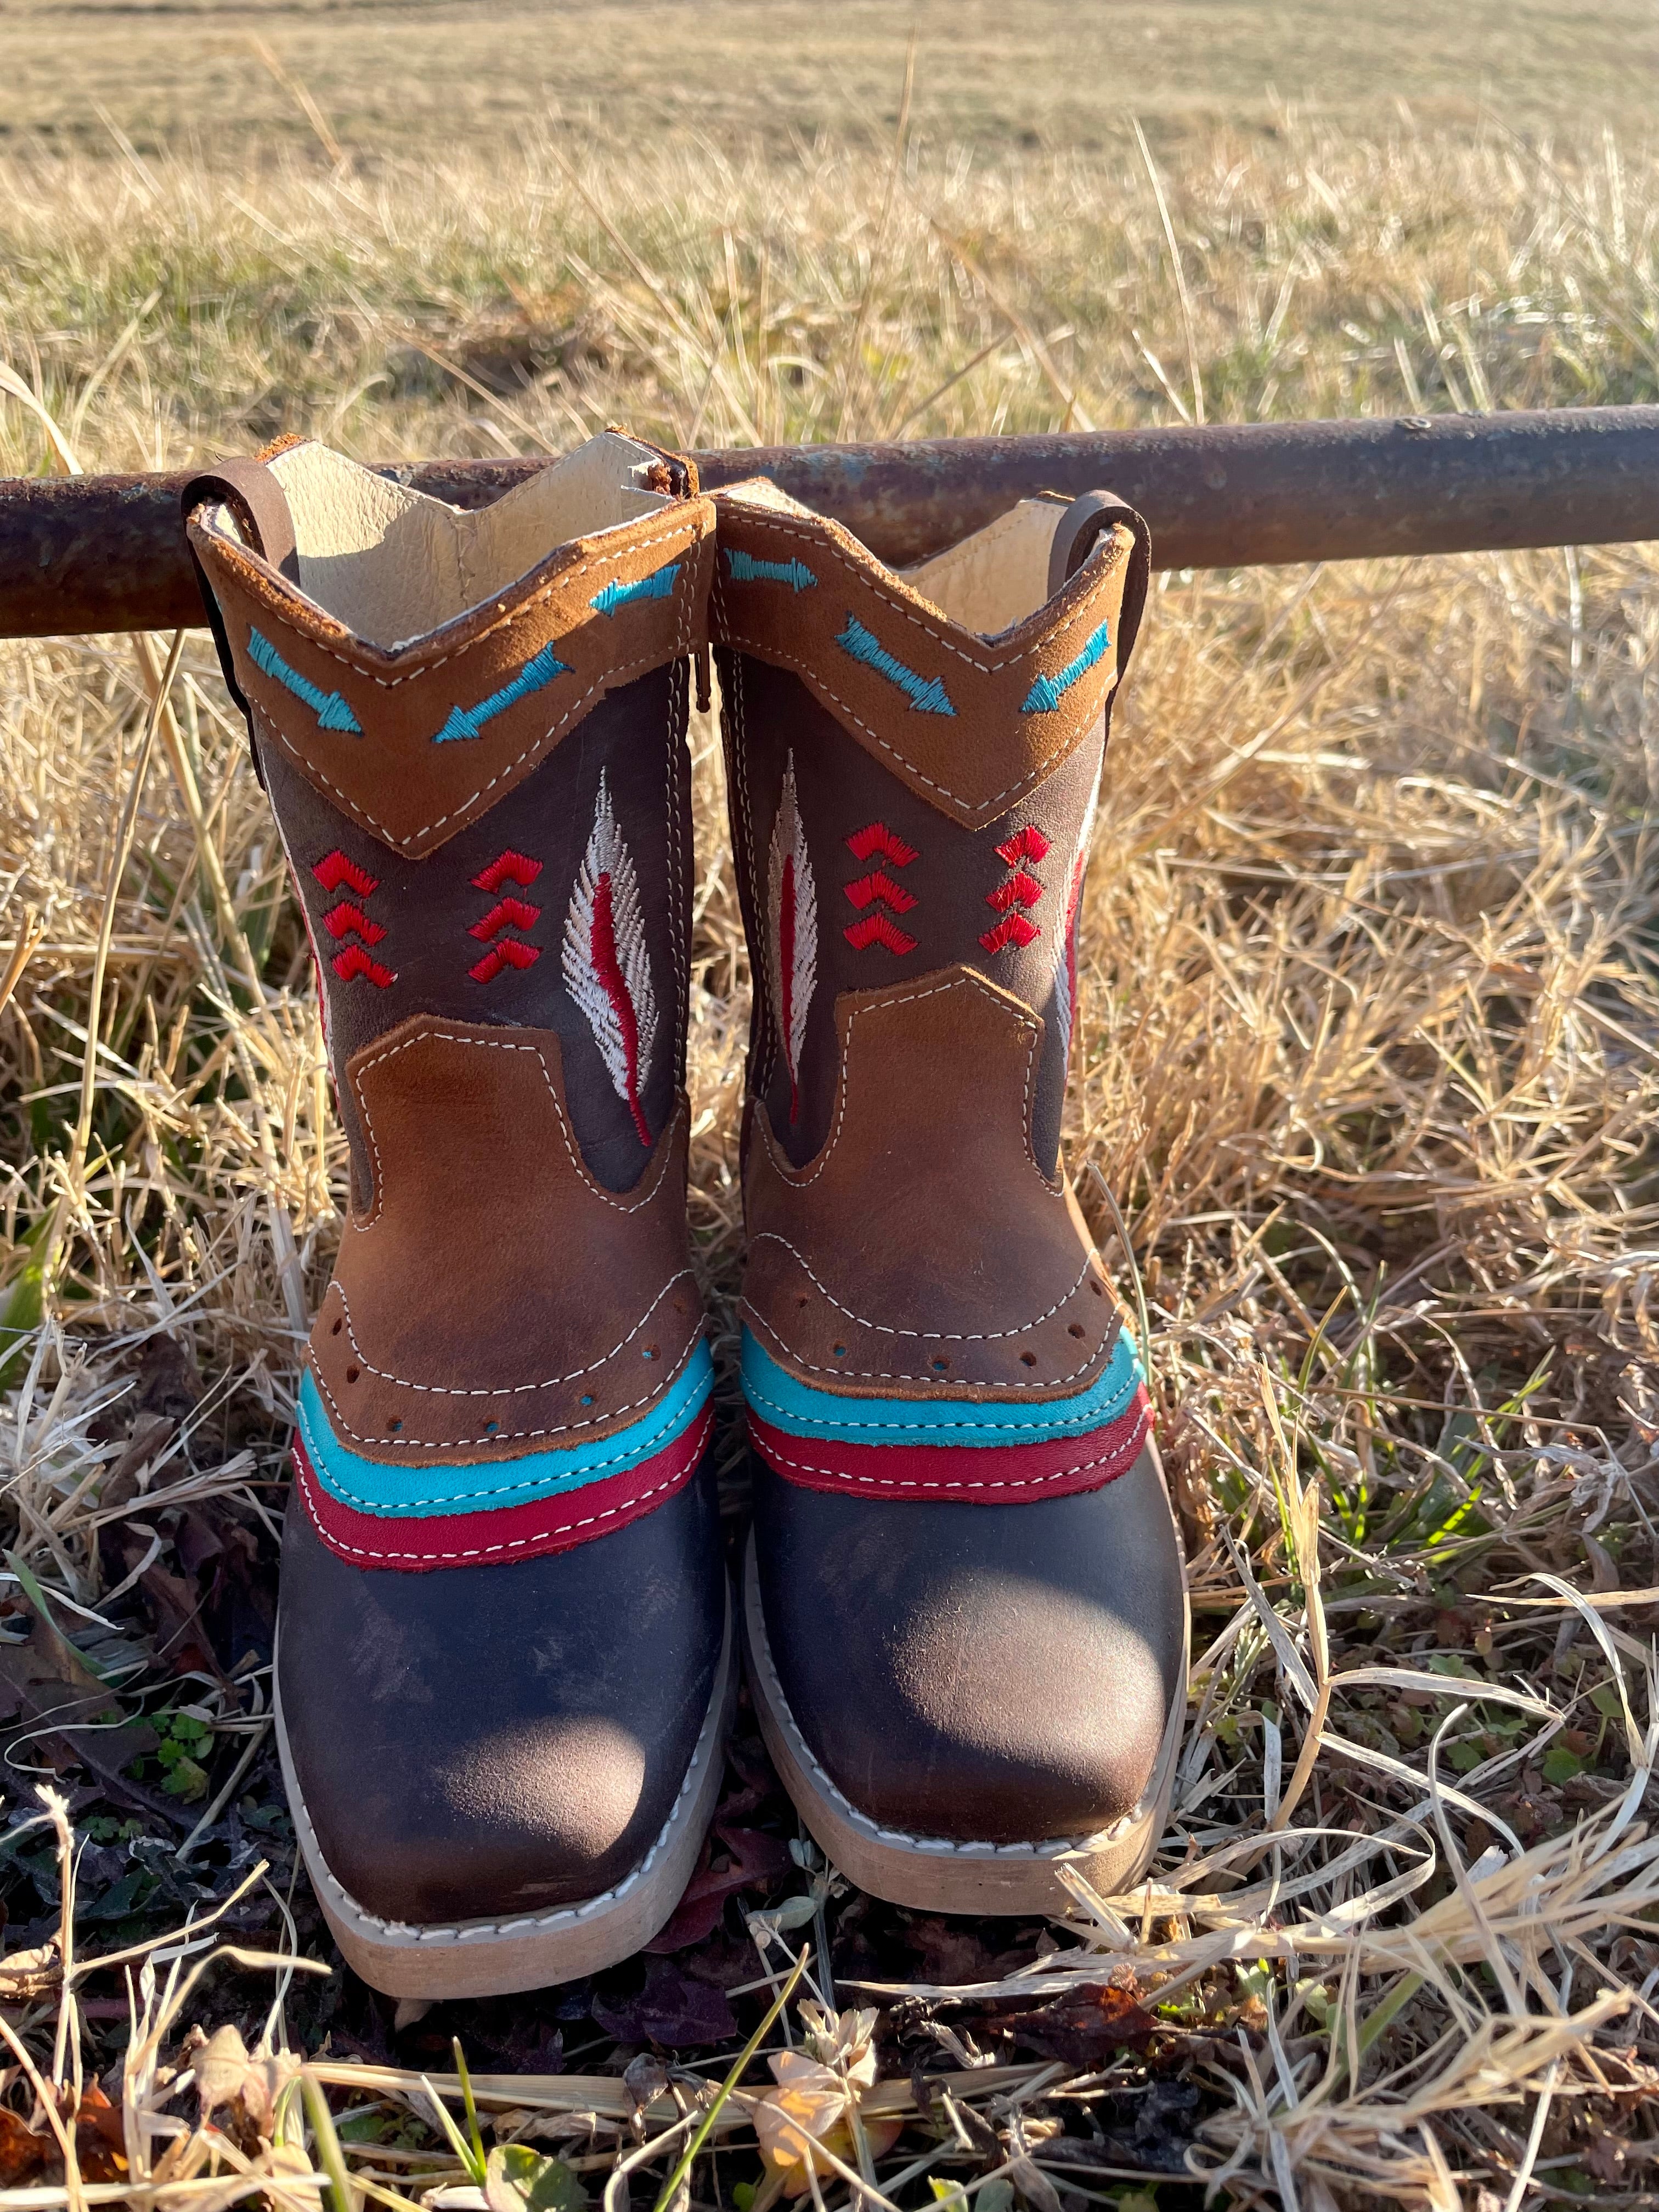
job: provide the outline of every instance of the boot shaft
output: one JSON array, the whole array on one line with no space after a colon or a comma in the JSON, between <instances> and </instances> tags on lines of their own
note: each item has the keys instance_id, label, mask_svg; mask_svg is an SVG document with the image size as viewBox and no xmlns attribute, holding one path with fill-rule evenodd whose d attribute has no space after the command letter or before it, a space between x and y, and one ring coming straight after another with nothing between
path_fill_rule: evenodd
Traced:
<instances>
[{"instance_id":1,"label":"boot shaft","mask_svg":"<svg viewBox=\"0 0 1659 2212\"><path fill-rule=\"evenodd\" d=\"M349 1515L473 1515L514 1510L562 1482L624 1482L659 1427L679 1435L706 1398L708 1359L685 1237L684 1089L691 878L686 660L702 641L713 516L684 463L610 433L475 514L408 492L311 443L201 482L191 533L312 938L338 1103L351 1150L350 1211L335 1276L318 1316L301 1408L301 1449L337 1472L317 1492L324 1528L371 1546ZM548 1466L476 1480L484 1465L541 1455Z\"/></svg>"},{"instance_id":2,"label":"boot shaft","mask_svg":"<svg viewBox=\"0 0 1659 2212\"><path fill-rule=\"evenodd\" d=\"M1043 1029L1029 1089L1032 1149L1045 1175L1055 1169L1075 994L1075 925L1114 694L1129 657L1147 583L1146 529L1128 510L1100 501L1025 501L983 532L900 577L887 571L842 530L763 487L723 495L711 625L721 657L734 854L754 963L757 1001L750 1077L778 1143L797 1167L816 1156L830 1134L843 1058L836 1010L844 996L908 987L948 969L978 976L1036 1016ZM981 1076L969 1066L953 1077L945 1054L926 1108L932 1126L952 1143L976 1114Z\"/></svg>"},{"instance_id":3,"label":"boot shaft","mask_svg":"<svg viewBox=\"0 0 1659 2212\"><path fill-rule=\"evenodd\" d=\"M1111 501L1030 501L905 578L889 573L843 531L761 489L722 495L711 629L720 644L733 842L756 979L744 1170L750 1401L789 1396L774 1366L806 1389L884 1398L1063 1400L1098 1389L1101 1412L1138 1388L1116 1305L1059 1166L1060 1128L1075 1006L1077 915L1114 694L1134 639L1148 574L1145 525Z\"/></svg>"}]
</instances>

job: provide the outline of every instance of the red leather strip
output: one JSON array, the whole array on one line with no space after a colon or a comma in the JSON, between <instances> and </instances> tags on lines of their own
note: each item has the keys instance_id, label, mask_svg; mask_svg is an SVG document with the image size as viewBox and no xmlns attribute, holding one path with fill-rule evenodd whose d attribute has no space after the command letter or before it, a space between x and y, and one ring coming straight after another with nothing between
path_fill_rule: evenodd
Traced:
<instances>
[{"instance_id":1,"label":"red leather strip","mask_svg":"<svg viewBox=\"0 0 1659 2212\"><path fill-rule=\"evenodd\" d=\"M662 1504L691 1476L702 1455L712 1426L712 1407L706 1407L681 1436L635 1468L551 1498L474 1513L402 1518L368 1514L339 1503L321 1485L296 1434L292 1454L302 1498L321 1540L341 1558L365 1568L413 1572L528 1559L563 1550L621 1528Z\"/></svg>"},{"instance_id":2,"label":"red leather strip","mask_svg":"<svg viewBox=\"0 0 1659 2212\"><path fill-rule=\"evenodd\" d=\"M878 1445L795 1437L749 1413L750 1437L758 1452L779 1474L805 1487L830 1491L855 1488L867 1494L993 1504L1025 1502L1100 1488L1133 1467L1152 1430L1151 1404L1143 1385L1125 1413L1109 1425L1084 1436L1011 1445Z\"/></svg>"}]
</instances>

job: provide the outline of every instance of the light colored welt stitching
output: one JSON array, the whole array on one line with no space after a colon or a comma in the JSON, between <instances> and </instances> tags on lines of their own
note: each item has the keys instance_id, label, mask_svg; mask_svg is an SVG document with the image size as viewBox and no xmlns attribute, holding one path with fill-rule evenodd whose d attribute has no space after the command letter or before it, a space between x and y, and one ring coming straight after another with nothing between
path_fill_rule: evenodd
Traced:
<instances>
[{"instance_id":1,"label":"light colored welt stitching","mask_svg":"<svg viewBox=\"0 0 1659 2212\"><path fill-rule=\"evenodd\" d=\"M549 1389L594 1373L622 1352L646 1328L653 1314L678 1281L696 1279L691 1268L678 1269L662 1286L632 1330L607 1352L576 1370L541 1381L493 1389L457 1389L416 1382L378 1367L359 1346L346 1293L337 1279L329 1285L343 1307L346 1330L355 1358L370 1373L399 1387L423 1394L455 1398L498 1398Z\"/></svg>"},{"instance_id":2,"label":"light colored welt stitching","mask_svg":"<svg viewBox=\"0 0 1659 2212\"><path fill-rule=\"evenodd\" d=\"M934 1372L918 1374L902 1370L866 1370L826 1366L812 1362L789 1345L774 1324L762 1316L745 1296L739 1303L739 1313L757 1332L770 1339L786 1360L812 1375L833 1375L842 1380L927 1383L939 1389L940 1378ZM1100 1367L1102 1355L1115 1340L1109 1337L1099 1349L1075 1370L1060 1376L1024 1382L990 1378L975 1385L957 1377L957 1388L994 1389L1002 1397L1012 1391L1049 1391L1079 1381Z\"/></svg>"},{"instance_id":3,"label":"light colored welt stitching","mask_svg":"<svg viewBox=\"0 0 1659 2212\"><path fill-rule=\"evenodd\" d=\"M592 699L639 673L662 665L662 655L648 655L611 667L568 706L563 714L475 792L433 821L402 836L381 823L324 774L308 751L292 740L259 702L249 700L254 714L289 753L308 779L323 785L387 846L404 849L452 822L461 828L477 803L526 763L550 748L586 710Z\"/></svg>"},{"instance_id":4,"label":"light colored welt stitching","mask_svg":"<svg viewBox=\"0 0 1659 2212\"><path fill-rule=\"evenodd\" d=\"M851 1056L854 1028L860 1015L921 1002L932 996L965 988L975 988L1002 1012L1010 1011L1006 1000L975 971L968 970L943 983L933 984L923 989L902 986L886 997L856 1006L849 1018L846 1045L842 1056L836 1125L811 1172L795 1171L786 1158L780 1159L769 1127L764 1131L769 1156L789 1189L807 1188L826 1169L842 1130L850 1085L847 1066ZM1044 1176L1030 1146L1030 1109L1039 1025L1036 1017L1024 1009L1017 1018L1026 1032L1027 1051L1026 1078L1022 1111L1024 1155L1049 1196L1058 1195L1062 1186Z\"/></svg>"},{"instance_id":5,"label":"light colored welt stitching","mask_svg":"<svg viewBox=\"0 0 1659 2212\"><path fill-rule=\"evenodd\" d=\"M549 1491L546 1482L526 1481L471 1492L450 1492L437 1497L402 1501L393 1509L331 1482L323 1482L325 1492L355 1508L380 1515L392 1523L410 1513L451 1512L467 1505L503 1500L540 1490L550 1501L568 1492ZM639 1431L650 1428L647 1421L635 1423L617 1442L625 1447L609 1458L592 1462L595 1468L639 1467L657 1452L641 1448L655 1444L663 1450L713 1416L706 1402L674 1437L666 1435L667 1419L652 1433L641 1436ZM315 1475L315 1455L309 1437L304 1438ZM580 1488L586 1486L592 1471L586 1470ZM299 1423L303 1436L305 1425Z\"/></svg>"},{"instance_id":6,"label":"light colored welt stitching","mask_svg":"<svg viewBox=\"0 0 1659 2212\"><path fill-rule=\"evenodd\" d=\"M763 511L763 526L773 532L826 551L869 592L949 652L981 673L991 674L1023 665L1042 647L1059 638L1088 611L1092 592L1082 593L1072 611L1018 652L999 661L982 661L955 641L950 633L940 629L912 603L897 598L883 586L869 567L854 558L830 533L811 531ZM1095 582L1102 581L1115 563L1103 567ZM958 637L975 635L952 623Z\"/></svg>"},{"instance_id":7,"label":"light colored welt stitching","mask_svg":"<svg viewBox=\"0 0 1659 2212\"><path fill-rule=\"evenodd\" d=\"M624 1215L631 1215L649 1205L658 1194L673 1146L665 1142L675 1133L686 1105L683 1094L678 1095L675 1113L658 1140L657 1151L640 1194L629 1202L606 1190L590 1176L574 1146L550 1073L539 1046L511 1042L506 1038L477 1038L431 1027L386 1047L359 1064L349 1079L374 1161L374 1203L361 1220L352 1217L348 1225L356 1233L365 1233L379 1222L383 1205L383 1164L361 1079L371 1066L430 1040L464 1047L532 1054L540 1066L568 1157L585 1189Z\"/></svg>"},{"instance_id":8,"label":"light colored welt stitching","mask_svg":"<svg viewBox=\"0 0 1659 2212\"><path fill-rule=\"evenodd\" d=\"M985 1342L1002 1340L1024 1334L1054 1317L1074 1298L1091 1273L1091 1255L1073 1285L1043 1313L1017 1327L994 1331L973 1333L944 1332L897 1328L868 1320L831 1294L797 1247L776 1232L764 1231L751 1239L751 1247L765 1241L778 1243L792 1255L823 1298L852 1322L875 1333L933 1342Z\"/></svg>"},{"instance_id":9,"label":"light colored welt stitching","mask_svg":"<svg viewBox=\"0 0 1659 2212\"><path fill-rule=\"evenodd\" d=\"M1127 1813L1106 1829L1076 1838L1012 1844L926 1837L895 1828L884 1828L853 1804L816 1759L794 1719L772 1656L757 1590L749 1591L752 1573L745 1572L745 1609L749 1622L750 1654L763 1680L772 1714L787 1737L791 1750L821 1791L861 1833L873 1840L940 1856L965 1856L1030 1860L1053 1858L1115 1841L1146 1817L1147 1793Z\"/></svg>"},{"instance_id":10,"label":"light colored welt stitching","mask_svg":"<svg viewBox=\"0 0 1659 2212\"><path fill-rule=\"evenodd\" d=\"M392 690L431 673L471 651L473 647L514 623L592 571L616 567L632 556L659 545L673 544L680 532L670 531L618 551L588 559L564 570L534 594L507 611L471 638L434 659L424 661L398 677L380 677L360 660L329 647L308 629L277 611L280 602L270 602L268 610L271 620L322 653L383 689ZM681 608L681 635L685 635L690 613ZM676 596L690 599L690 592L676 585ZM697 542L698 533L694 531L686 548Z\"/></svg>"},{"instance_id":11,"label":"light colored welt stitching","mask_svg":"<svg viewBox=\"0 0 1659 2212\"><path fill-rule=\"evenodd\" d=\"M681 1787L655 1841L638 1865L613 1888L580 1905L507 1921L419 1924L392 1920L370 1913L352 1897L330 1869L297 1785L289 1792L291 1808L309 1845L308 1861L338 1905L360 1924L389 1936L414 1937L417 1942L460 1946L471 1941L510 1935L521 1936L579 1924L621 1902L647 1875L653 1863L667 1846L696 1784L723 1715L729 1646L729 1629L708 1713Z\"/></svg>"},{"instance_id":12,"label":"light colored welt stitching","mask_svg":"<svg viewBox=\"0 0 1659 2212\"><path fill-rule=\"evenodd\" d=\"M338 1554L381 1562L398 1561L428 1563L477 1561L534 1547L554 1536L567 1534L635 1510L639 1506L684 1482L702 1448L701 1440L689 1466L671 1478L623 1504L605 1508L597 1513L549 1526L533 1534L485 1546L425 1552L404 1551L355 1544L325 1529L320 1516L312 1508L320 1540ZM302 1488L308 1487L303 1473L301 1477Z\"/></svg>"},{"instance_id":13,"label":"light colored welt stitching","mask_svg":"<svg viewBox=\"0 0 1659 2212\"><path fill-rule=\"evenodd\" d=\"M313 1359L312 1374L341 1434L357 1443L403 1452L447 1452L496 1447L574 1435L586 1430L605 1427L623 1415L636 1413L653 1404L672 1387L701 1340L702 1333L700 1327L673 1365L653 1388L640 1398L582 1421L554 1424L531 1430L446 1440L426 1440L401 1436L392 1440L380 1435L371 1437L353 1427Z\"/></svg>"},{"instance_id":14,"label":"light colored welt stitching","mask_svg":"<svg viewBox=\"0 0 1659 2212\"><path fill-rule=\"evenodd\" d=\"M982 799L968 799L931 776L863 718L830 687L813 664L775 647L750 643L732 648L740 654L745 648L768 661L795 669L836 708L840 717L866 734L913 777L966 814L988 817L997 810L999 801L1018 798L1070 757L1092 726L1093 715L1085 718L1075 737L1059 743L1025 775L1007 787Z\"/></svg>"},{"instance_id":15,"label":"light colored welt stitching","mask_svg":"<svg viewBox=\"0 0 1659 2212\"><path fill-rule=\"evenodd\" d=\"M824 1409L821 1417L827 1428L866 1430L878 1435L928 1432L944 1439L941 1449L975 1449L953 1443L957 1429L941 1430L939 1414L945 1406L965 1403L982 1407L997 1401L938 1400L927 1402L929 1418L917 1422L884 1422L842 1419ZM1115 1399L1090 1413L1086 1436L1119 1419L1143 1383L1138 1366L1133 1377ZM1042 1433L1030 1424L976 1422L973 1425L976 1434L992 1431L1034 1444L1063 1440ZM746 1382L743 1391L749 1407L764 1407L786 1421L820 1417L802 1415ZM828 1443L848 1440L826 1434L811 1439L795 1439ZM1055 1401L1055 1414L1063 1415L1068 1401Z\"/></svg>"},{"instance_id":16,"label":"light colored welt stitching","mask_svg":"<svg viewBox=\"0 0 1659 2212\"><path fill-rule=\"evenodd\" d=\"M756 1449L772 1468L827 1477L849 1485L876 1489L920 1492L1001 1492L1035 1489L1100 1468L1116 1467L1120 1472L1138 1456L1145 1441L1144 1430L1138 1428L1130 1443L1120 1444L1102 1455L1069 1468L1039 1476L1000 1480L918 1480L884 1476L851 1475L838 1468L817 1467L793 1458L750 1436Z\"/></svg>"}]
</instances>

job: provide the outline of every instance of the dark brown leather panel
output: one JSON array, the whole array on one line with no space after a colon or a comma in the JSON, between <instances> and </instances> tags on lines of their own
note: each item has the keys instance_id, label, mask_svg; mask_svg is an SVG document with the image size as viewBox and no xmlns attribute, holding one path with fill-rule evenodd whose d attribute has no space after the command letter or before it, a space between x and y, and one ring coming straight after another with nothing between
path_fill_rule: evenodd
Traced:
<instances>
[{"instance_id":1,"label":"dark brown leather panel","mask_svg":"<svg viewBox=\"0 0 1659 2212\"><path fill-rule=\"evenodd\" d=\"M1096 1492L1010 1505L871 1501L791 1485L754 1461L757 1553L769 1640L793 1717L828 1778L859 1813L907 1834L997 1844L1050 1841L1097 1832L1132 1809L1151 1776L1181 1675L1184 1620L1179 1556L1157 1465L1146 1452L1130 1472Z\"/></svg>"},{"instance_id":2,"label":"dark brown leather panel","mask_svg":"<svg viewBox=\"0 0 1659 2212\"><path fill-rule=\"evenodd\" d=\"M667 1504L599 1541L536 1560L411 1575L362 1571L324 1547L296 1495L286 1517L278 1663L284 1721L309 1816L330 1869L367 1911L418 1925L543 1911L601 1893L641 1863L672 1808L708 1712L724 1634L725 1589L712 1473L707 1468Z\"/></svg>"},{"instance_id":3,"label":"dark brown leather panel","mask_svg":"<svg viewBox=\"0 0 1659 2212\"><path fill-rule=\"evenodd\" d=\"M1065 684L1049 712L1022 712L1035 682L1064 678L1101 623L1116 628L1139 540L1133 527L1115 524L1061 592L1023 623L988 641L949 621L832 520L813 515L781 514L717 495L720 551L711 604L711 633L716 643L799 674L817 698L887 771L949 820L979 829L1017 805L1096 730L1120 672L1115 651ZM886 674L837 642L853 623L942 704L924 708ZM799 591L774 581L732 581L728 556L734 551L778 568L801 562L816 580Z\"/></svg>"},{"instance_id":4,"label":"dark brown leather panel","mask_svg":"<svg viewBox=\"0 0 1659 2212\"><path fill-rule=\"evenodd\" d=\"M670 511L560 546L505 599L495 599L408 645L386 652L355 636L252 554L198 519L189 525L191 543L219 608L239 693L250 705L261 750L281 753L366 833L385 846L417 858L435 850L531 773L607 693L702 645L713 551L711 502L695 498ZM551 646L569 672L496 711L473 738L434 743L453 708L470 708L511 685L537 653ZM249 658L249 634L257 628L301 678L325 696L337 694L361 731L326 728L292 690ZM610 584L638 583L672 562L680 568L669 593L598 611L590 602Z\"/></svg>"},{"instance_id":5,"label":"dark brown leather panel","mask_svg":"<svg viewBox=\"0 0 1659 2212\"><path fill-rule=\"evenodd\" d=\"M419 1014L353 1057L346 1073L371 1163L371 1203L352 1215L311 1339L312 1367L336 1434L360 1454L386 1462L443 1467L597 1441L646 1416L678 1373L702 1330L702 1303L690 1268L684 1204L687 1111L683 1097L639 1184L625 1195L609 1191L587 1173L574 1140L563 1088L560 1040L553 1032L453 1022Z\"/></svg>"},{"instance_id":6,"label":"dark brown leather panel","mask_svg":"<svg viewBox=\"0 0 1659 2212\"><path fill-rule=\"evenodd\" d=\"M1042 1016L1045 1031L1033 1103L1033 1145L1046 1171L1056 1166L1069 1047L1073 924L1102 762L1103 727L1099 726L1018 805L974 831L946 821L866 751L793 673L747 657L721 655L732 831L756 985L755 1043L749 1086L766 1098L773 1133L797 1166L813 1157L829 1133L839 1056L833 1005L839 993L906 981L955 963L973 967ZM787 777L792 776L817 919L814 988L808 1002L795 1085L780 1046L773 923L767 907L769 858ZM1035 831L1046 848L1012 865L997 848ZM998 934L1015 877L1022 895L1014 927ZM868 844L876 827L889 831L898 857Z\"/></svg>"},{"instance_id":7,"label":"dark brown leather panel","mask_svg":"<svg viewBox=\"0 0 1659 2212\"><path fill-rule=\"evenodd\" d=\"M623 1191L638 1182L648 1157L629 1105L606 1068L589 1021L566 985L562 948L597 813L600 779L636 881L656 1025L640 1085L640 1108L651 1133L666 1125L684 1078L692 880L686 664L677 661L637 678L602 701L569 738L484 816L421 860L386 848L324 796L280 751L268 751L264 765L318 962L339 1102L353 1149L355 1192L366 1203L368 1163L353 1101L340 1079L349 1058L418 1011L464 1021L521 1024L559 1032L572 1122L586 1163L606 1187ZM334 963L363 942L375 965L342 976ZM516 945L514 958L488 962L491 948ZM504 855L529 864L501 875Z\"/></svg>"},{"instance_id":8,"label":"dark brown leather panel","mask_svg":"<svg viewBox=\"0 0 1659 2212\"><path fill-rule=\"evenodd\" d=\"M880 1396L1067 1395L1090 1387L1109 1358L1120 1318L1067 1187L1044 1177L1031 1152L1030 1115L1044 1025L1021 1002L969 969L951 968L879 991L843 994L836 1001L840 1074L829 1139L811 1163L793 1170L760 1113L749 1121L744 1191L749 1253L743 1312L769 1352L815 1386Z\"/></svg>"}]
</instances>

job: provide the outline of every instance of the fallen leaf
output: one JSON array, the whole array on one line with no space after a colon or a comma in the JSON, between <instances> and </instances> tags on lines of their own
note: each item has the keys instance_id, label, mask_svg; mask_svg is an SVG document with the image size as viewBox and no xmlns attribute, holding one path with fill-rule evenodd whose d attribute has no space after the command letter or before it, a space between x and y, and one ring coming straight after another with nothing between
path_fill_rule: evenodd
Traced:
<instances>
[{"instance_id":1,"label":"fallen leaf","mask_svg":"<svg viewBox=\"0 0 1659 2212\"><path fill-rule=\"evenodd\" d=\"M58 1988L61 1977L58 1945L55 1939L40 1947L15 1952L0 1960L0 2002L9 2002L36 1998ZM123 2003L123 2017L127 2008Z\"/></svg>"},{"instance_id":2,"label":"fallen leaf","mask_svg":"<svg viewBox=\"0 0 1659 2212\"><path fill-rule=\"evenodd\" d=\"M686 1978L667 1958L653 1957L648 1962L644 1986L636 1995L621 1998L595 1994L591 2002L591 2015L597 2025L620 2042L654 2044L671 2048L720 2043L735 2034L735 2022L724 1991Z\"/></svg>"},{"instance_id":3,"label":"fallen leaf","mask_svg":"<svg viewBox=\"0 0 1659 2212\"><path fill-rule=\"evenodd\" d=\"M801 2051L774 2053L768 2061L778 2086L757 2099L750 2111L761 2156L770 2172L781 2180L783 2196L792 2199L808 2193L814 2172L829 2177L834 2172L828 2160L814 2155L818 2144L845 2165L856 2159L848 2115L855 2094L833 2069ZM872 2154L879 2158L890 2149L903 2128L901 2119L871 2118L861 2124Z\"/></svg>"},{"instance_id":4,"label":"fallen leaf","mask_svg":"<svg viewBox=\"0 0 1659 2212\"><path fill-rule=\"evenodd\" d=\"M276 2099L283 2087L298 2071L299 2060L290 2054L262 2051L251 2057L235 2025L228 2023L197 2045L190 2057L204 2124L222 2107L232 2106L258 2137L271 2138Z\"/></svg>"},{"instance_id":5,"label":"fallen leaf","mask_svg":"<svg viewBox=\"0 0 1659 2212\"><path fill-rule=\"evenodd\" d=\"M176 1820L176 1808L127 1777L124 1770L137 1759L154 1752L159 1739L148 1723L121 1720L121 1708L109 1688L24 1587L23 1599L31 1623L29 1635L21 1643L0 1644L0 1705L35 1727L58 1723L48 1741L59 1745L66 1759L80 1763L100 1778L107 1796L129 1808Z\"/></svg>"},{"instance_id":6,"label":"fallen leaf","mask_svg":"<svg viewBox=\"0 0 1659 2212\"><path fill-rule=\"evenodd\" d=\"M18 2185L59 2154L54 2137L33 2131L10 2108L0 2105L0 2186L11 2187Z\"/></svg>"},{"instance_id":7,"label":"fallen leaf","mask_svg":"<svg viewBox=\"0 0 1659 2212\"><path fill-rule=\"evenodd\" d=\"M721 1916L726 1899L744 1888L790 1873L793 1863L782 1841L753 1829L721 1826L714 1832L731 1854L726 1866L716 1869L704 1863L694 1875L672 1917L645 1950L658 1954L670 1954L704 1941L713 1931Z\"/></svg>"},{"instance_id":8,"label":"fallen leaf","mask_svg":"<svg viewBox=\"0 0 1659 2212\"><path fill-rule=\"evenodd\" d=\"M1084 2070L1093 2070L1108 2063L1113 2053L1123 2048L1142 2050L1160 2024L1127 1992L1106 1984L1088 1984L1029 2012L1002 2017L996 2023L1021 2045Z\"/></svg>"},{"instance_id":9,"label":"fallen leaf","mask_svg":"<svg viewBox=\"0 0 1659 2212\"><path fill-rule=\"evenodd\" d=\"M483 2193L490 2212L578 2212L586 2203L586 2193L572 2168L558 2157L541 2154L522 2143L499 2144L489 2154Z\"/></svg>"}]
</instances>

